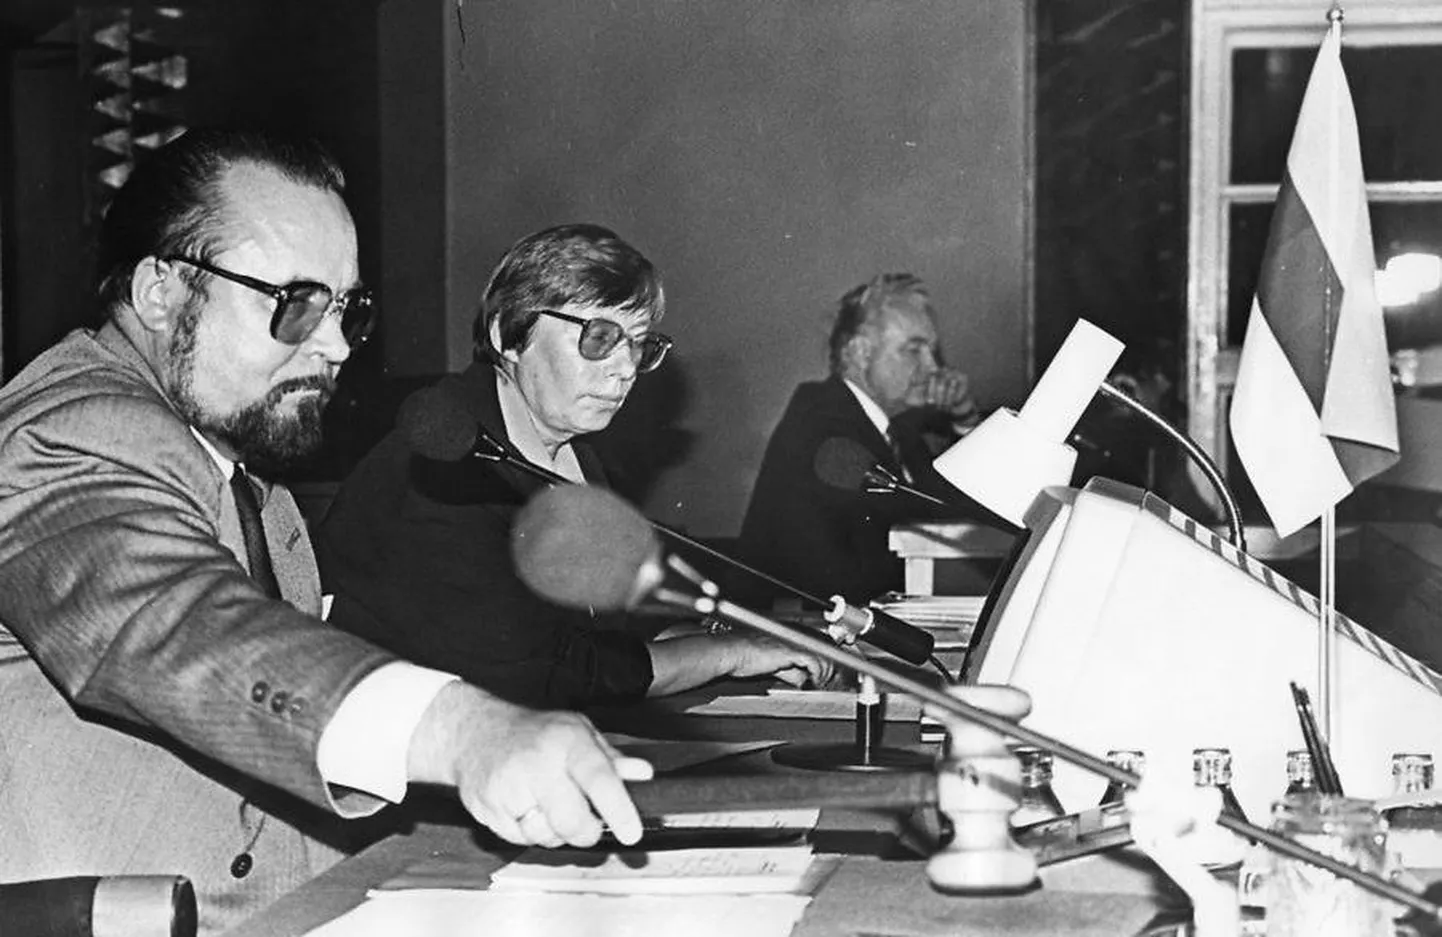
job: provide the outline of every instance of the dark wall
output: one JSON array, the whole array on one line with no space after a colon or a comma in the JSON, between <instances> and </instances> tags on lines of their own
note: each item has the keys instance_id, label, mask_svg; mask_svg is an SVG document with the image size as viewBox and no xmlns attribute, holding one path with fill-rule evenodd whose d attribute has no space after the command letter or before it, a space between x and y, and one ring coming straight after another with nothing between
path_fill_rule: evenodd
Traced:
<instances>
[{"instance_id":1,"label":"dark wall","mask_svg":"<svg viewBox=\"0 0 1442 937\"><path fill-rule=\"evenodd\" d=\"M645 500L652 515L709 536L735 533L768 435L796 382L825 373L824 341L832 305L843 291L884 269L910 269L928 280L942 316L941 330L950 360L970 372L983 403L1015 399L1028 385L1028 5L1020 3L878 2L848 0L801 5L769 2L502 0L484 4L428 6L446 32L448 149L446 233L449 365L468 361L472 307L494 258L515 238L546 225L585 219L611 225L653 257L666 278L670 311L663 327L679 341L674 360L641 383L619 421L633 432L629 449L661 471Z\"/></svg>"},{"instance_id":2,"label":"dark wall","mask_svg":"<svg viewBox=\"0 0 1442 937\"><path fill-rule=\"evenodd\" d=\"M81 224L84 212L83 153L76 143L82 134L79 105L81 90L73 47L30 45L0 53L4 71L3 115L6 122L0 180L0 344L0 379L8 378L23 364L77 324L91 324L85 286L90 267ZM23 138L16 129L26 128Z\"/></svg>"},{"instance_id":3,"label":"dark wall","mask_svg":"<svg viewBox=\"0 0 1442 937\"><path fill-rule=\"evenodd\" d=\"M1186 271L1186 23L1188 4L1183 0L1038 0L1036 45L1037 351L1042 362L1050 359L1079 315L1117 334L1128 346L1128 359L1174 362L1184 323Z\"/></svg>"},{"instance_id":4,"label":"dark wall","mask_svg":"<svg viewBox=\"0 0 1442 937\"><path fill-rule=\"evenodd\" d=\"M131 23L150 38L132 51L135 63L177 53L186 59L186 86L170 92L139 81L135 95L163 113L135 118L139 135L175 123L188 126L219 123L253 126L317 137L335 152L347 171L349 201L360 233L362 276L371 283L380 282L380 135L376 4L362 0L251 0L243 4L215 1L186 4L177 18L147 3L132 7ZM86 24L108 24L117 16L114 8L81 6L63 12L44 37L12 30L3 33L13 45L3 51L3 189L0 193L3 301L3 376L7 378L71 328L98 324L93 302L92 228L106 191L89 180L111 160L90 142L113 125L90 109L100 86L86 77L85 68L116 55L87 41ZM360 351L342 373L342 389L331 411L331 444L317 473L334 477L369 443L388 414L369 404L382 380L378 347ZM3 9L0 22L13 26Z\"/></svg>"},{"instance_id":5,"label":"dark wall","mask_svg":"<svg viewBox=\"0 0 1442 937\"><path fill-rule=\"evenodd\" d=\"M1117 368L1134 381L1142 400L1178 425L1185 425L1185 409L1180 393L1184 346L1187 258L1186 164L1187 0L1038 0L1036 18L1036 366L1043 369L1078 318L1087 318L1121 339L1127 347ZM1211 511L1191 490L1180 451L1129 412L1099 401L1083 416L1076 441L1081 477L1097 473L1154 489L1180 507L1204 518Z\"/></svg>"}]
</instances>

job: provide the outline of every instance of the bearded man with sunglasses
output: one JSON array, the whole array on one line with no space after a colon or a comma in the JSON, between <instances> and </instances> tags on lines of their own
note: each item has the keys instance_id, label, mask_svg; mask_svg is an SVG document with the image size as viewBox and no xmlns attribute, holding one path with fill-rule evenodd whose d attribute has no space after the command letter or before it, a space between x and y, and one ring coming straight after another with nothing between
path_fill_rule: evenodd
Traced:
<instances>
[{"instance_id":1,"label":"bearded man with sunglasses","mask_svg":"<svg viewBox=\"0 0 1442 937\"><path fill-rule=\"evenodd\" d=\"M337 818L367 814L403 798L410 781L453 786L474 818L514 843L593 845L606 825L625 842L638 840L641 824L622 782L649 775L648 764L621 756L579 715L526 710L439 671L419 667L325 622L311 541L290 494L262 479L314 450L337 371L370 327L369 297L358 283L357 245L339 168L319 148L258 135L194 130L142 161L108 210L100 236L100 297L108 322L63 338L0 390L0 805L0 882L77 875L182 874L196 886L202 934L216 934L308 879L339 855L328 843L345 838Z\"/></svg>"},{"instance_id":2,"label":"bearded man with sunglasses","mask_svg":"<svg viewBox=\"0 0 1442 937\"><path fill-rule=\"evenodd\" d=\"M606 429L640 375L659 366L673 343L653 328L664 312L663 288L654 267L640 252L604 227L579 223L547 229L520 240L504 255L488 281L474 325L475 361L467 370L418 393L402 406L402 423L353 470L327 514L318 541L323 580L336 597L332 621L418 662L449 668L507 699L535 706L570 708L678 692L719 677L775 675L794 684L827 682L832 669L820 659L754 634L694 635L654 640L621 617L600 618L549 603L530 592L514 571L509 535L515 512L545 481L513 466L466 458L448 462L415 450L412 428L457 422L465 440L479 427L515 458L576 483L606 485L609 473L588 438Z\"/></svg>"}]
</instances>

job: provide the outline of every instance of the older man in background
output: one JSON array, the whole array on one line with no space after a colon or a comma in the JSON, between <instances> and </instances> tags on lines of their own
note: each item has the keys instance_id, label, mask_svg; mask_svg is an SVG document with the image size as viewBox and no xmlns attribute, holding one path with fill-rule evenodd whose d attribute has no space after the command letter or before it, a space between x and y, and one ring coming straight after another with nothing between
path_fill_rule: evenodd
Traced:
<instances>
[{"instance_id":1,"label":"older man in background","mask_svg":"<svg viewBox=\"0 0 1442 937\"><path fill-rule=\"evenodd\" d=\"M977 415L965 374L942 365L933 307L924 282L908 273L883 273L843 294L830 336L830 377L798 385L768 444L741 530L741 551L751 564L815 596L843 595L850 602L864 602L902 585L901 563L888 549L888 531L896 523L935 518L989 518L989 514L943 480L930 465L933 457L968 429ZM865 493L859 477L846 481L846 467L827 464L836 458L846 463L865 457L911 486L940 498L950 507L939 509L906 494Z\"/></svg>"}]
</instances>

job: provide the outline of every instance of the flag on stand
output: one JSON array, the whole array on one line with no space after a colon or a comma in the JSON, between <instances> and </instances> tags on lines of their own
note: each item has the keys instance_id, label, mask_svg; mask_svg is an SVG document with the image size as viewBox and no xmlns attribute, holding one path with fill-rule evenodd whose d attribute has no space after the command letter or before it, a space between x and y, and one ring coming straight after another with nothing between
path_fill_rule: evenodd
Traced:
<instances>
[{"instance_id":1,"label":"flag on stand","mask_svg":"<svg viewBox=\"0 0 1442 937\"><path fill-rule=\"evenodd\" d=\"M1359 484L1398 460L1396 417L1381 307L1375 295L1375 264L1355 113L1341 63L1339 30L1333 28L1319 50L1301 106L1276 203L1241 356L1230 414L1230 428L1239 457L1280 537L1296 531L1339 502Z\"/></svg>"}]
</instances>

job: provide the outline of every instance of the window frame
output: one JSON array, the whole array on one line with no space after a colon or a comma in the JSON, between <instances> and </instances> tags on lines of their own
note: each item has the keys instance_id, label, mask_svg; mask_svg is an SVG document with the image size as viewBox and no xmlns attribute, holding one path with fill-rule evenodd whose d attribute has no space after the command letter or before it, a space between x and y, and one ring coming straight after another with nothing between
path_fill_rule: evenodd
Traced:
<instances>
[{"instance_id":1,"label":"window frame","mask_svg":"<svg viewBox=\"0 0 1442 937\"><path fill-rule=\"evenodd\" d=\"M1195 0L1192 8L1189 124L1187 318L1183 365L1189 434L1225 471L1230 462L1226 419L1242 347L1224 345L1229 291L1230 209L1235 205L1274 202L1279 184L1237 184L1230 182L1234 51L1256 48L1319 48L1328 28L1325 5L1313 0ZM1430 0L1381 0L1364 4L1357 0L1345 8L1342 37L1343 48L1442 45L1442 5ZM1369 202L1442 202L1441 180L1367 183ZM1200 491L1216 508L1221 506L1203 477L1192 467Z\"/></svg>"}]
</instances>

